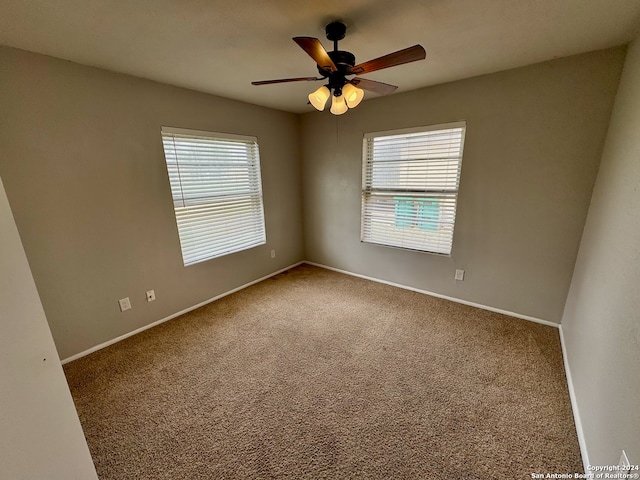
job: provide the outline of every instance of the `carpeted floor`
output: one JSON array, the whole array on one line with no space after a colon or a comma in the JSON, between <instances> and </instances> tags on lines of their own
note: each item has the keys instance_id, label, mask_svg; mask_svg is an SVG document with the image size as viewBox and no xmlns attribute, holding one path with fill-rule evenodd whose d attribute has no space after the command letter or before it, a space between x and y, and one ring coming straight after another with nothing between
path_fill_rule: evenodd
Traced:
<instances>
[{"instance_id":1,"label":"carpeted floor","mask_svg":"<svg viewBox=\"0 0 640 480\"><path fill-rule=\"evenodd\" d=\"M559 337L556 329L310 266L303 265L64 366L65 371L98 473L102 480L255 478L372 479L528 479L532 473L568 473L583 472L563 367Z\"/></svg>"}]
</instances>

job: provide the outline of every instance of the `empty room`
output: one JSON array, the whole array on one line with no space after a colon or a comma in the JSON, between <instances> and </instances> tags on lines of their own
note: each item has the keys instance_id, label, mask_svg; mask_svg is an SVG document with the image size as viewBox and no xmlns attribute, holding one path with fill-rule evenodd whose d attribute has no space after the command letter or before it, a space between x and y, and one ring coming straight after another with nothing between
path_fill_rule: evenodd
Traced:
<instances>
[{"instance_id":1,"label":"empty room","mask_svg":"<svg viewBox=\"0 0 640 480\"><path fill-rule=\"evenodd\" d=\"M632 0L463 0L307 2L279 1L141 1L3 0L0 18L0 478L24 480L289 478L436 479L640 478L640 3Z\"/></svg>"}]
</instances>

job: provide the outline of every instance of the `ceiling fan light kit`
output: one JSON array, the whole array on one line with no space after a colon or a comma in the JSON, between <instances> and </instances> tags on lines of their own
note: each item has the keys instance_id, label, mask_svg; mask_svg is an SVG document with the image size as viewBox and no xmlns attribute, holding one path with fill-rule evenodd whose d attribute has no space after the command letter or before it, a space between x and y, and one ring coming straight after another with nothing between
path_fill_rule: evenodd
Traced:
<instances>
[{"instance_id":1,"label":"ceiling fan light kit","mask_svg":"<svg viewBox=\"0 0 640 480\"><path fill-rule=\"evenodd\" d=\"M354 108L363 100L364 96L364 91L361 89L356 87L350 83L348 83L342 88L342 93L345 98L346 103L349 108Z\"/></svg>"},{"instance_id":2,"label":"ceiling fan light kit","mask_svg":"<svg viewBox=\"0 0 640 480\"><path fill-rule=\"evenodd\" d=\"M320 111L324 110L327 101L331 95L330 91L327 86L322 86L310 94L309 94L308 98L310 103L318 110Z\"/></svg>"},{"instance_id":3,"label":"ceiling fan light kit","mask_svg":"<svg viewBox=\"0 0 640 480\"><path fill-rule=\"evenodd\" d=\"M340 115L345 113L348 109L344 96L340 94L335 96L335 93L332 100L332 104L330 112L335 115Z\"/></svg>"},{"instance_id":4,"label":"ceiling fan light kit","mask_svg":"<svg viewBox=\"0 0 640 480\"><path fill-rule=\"evenodd\" d=\"M326 27L326 37L333 42L334 47L333 51L327 52L317 38L309 37L294 37L293 39L316 63L320 77L302 77L251 82L255 85L260 85L304 81L325 80L329 82L308 95L309 103L315 108L320 111L324 110L328 99L332 96L331 114L342 115L350 108L354 108L364 99L364 90L368 90L381 95L389 94L396 90L397 86L358 77L348 79L347 76L364 74L374 71L420 60L426 58L426 52L420 44L356 65L354 56L351 52L338 50L338 41L344 39L346 32L346 26L341 22L331 22Z\"/></svg>"}]
</instances>

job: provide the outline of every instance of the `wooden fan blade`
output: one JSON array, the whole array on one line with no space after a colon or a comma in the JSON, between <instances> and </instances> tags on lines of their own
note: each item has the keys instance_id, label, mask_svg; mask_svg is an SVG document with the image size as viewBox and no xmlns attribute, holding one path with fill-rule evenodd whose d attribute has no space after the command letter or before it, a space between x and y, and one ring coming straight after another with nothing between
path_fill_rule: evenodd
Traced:
<instances>
[{"instance_id":1,"label":"wooden fan blade","mask_svg":"<svg viewBox=\"0 0 640 480\"><path fill-rule=\"evenodd\" d=\"M319 77L321 78L311 77L299 77L295 78L277 79L273 80L255 81L251 82L252 85L260 85L273 84L290 82L305 81L311 81L322 80L325 78Z\"/></svg>"},{"instance_id":2,"label":"wooden fan blade","mask_svg":"<svg viewBox=\"0 0 640 480\"><path fill-rule=\"evenodd\" d=\"M359 77L355 77L350 81L353 85L366 90L382 95L390 94L398 88L397 86L388 84Z\"/></svg>"},{"instance_id":3,"label":"wooden fan blade","mask_svg":"<svg viewBox=\"0 0 640 480\"><path fill-rule=\"evenodd\" d=\"M369 73L374 71L399 65L425 59L427 54L421 45L415 45L413 46L360 64L358 64L350 69L350 74L362 74Z\"/></svg>"},{"instance_id":4,"label":"wooden fan blade","mask_svg":"<svg viewBox=\"0 0 640 480\"><path fill-rule=\"evenodd\" d=\"M294 37L293 39L317 64L321 68L325 70L336 71L337 68L325 49L317 38L309 37Z\"/></svg>"}]
</instances>

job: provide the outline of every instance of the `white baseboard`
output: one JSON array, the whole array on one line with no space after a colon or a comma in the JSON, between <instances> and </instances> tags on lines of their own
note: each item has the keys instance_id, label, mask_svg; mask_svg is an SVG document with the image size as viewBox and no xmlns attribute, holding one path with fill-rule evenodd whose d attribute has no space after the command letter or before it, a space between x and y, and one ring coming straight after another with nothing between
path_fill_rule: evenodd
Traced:
<instances>
[{"instance_id":1,"label":"white baseboard","mask_svg":"<svg viewBox=\"0 0 640 480\"><path fill-rule=\"evenodd\" d=\"M582 425L571 373L564 337L562 325L560 325L559 328L561 345L565 371L575 425L585 473L589 473L586 467L590 465L586 442Z\"/></svg>"},{"instance_id":2,"label":"white baseboard","mask_svg":"<svg viewBox=\"0 0 640 480\"><path fill-rule=\"evenodd\" d=\"M300 261L270 274L245 284L175 313L169 316L144 326L67 358L61 361L63 365L77 359L125 339L136 334L170 320L219 299L267 279L304 263L326 269L372 281L420 293L474 307L553 327L558 328L559 324L542 319L480 304L400 284L336 268L310 261Z\"/></svg>"},{"instance_id":3,"label":"white baseboard","mask_svg":"<svg viewBox=\"0 0 640 480\"><path fill-rule=\"evenodd\" d=\"M563 333L562 326L556 323L541 319L504 310L456 298L387 281L339 269L310 261L305 261L304 263L322 268L357 277L432 296L494 312L503 314L517 318L558 328L560 337L564 366L572 409L580 449L583 463L584 471L588 473L587 466L590 465L585 438L578 407L570 369L568 359Z\"/></svg>"},{"instance_id":4,"label":"white baseboard","mask_svg":"<svg viewBox=\"0 0 640 480\"><path fill-rule=\"evenodd\" d=\"M456 298L368 276L309 261L301 261L211 298L157 321L95 346L61 361L63 365L111 345L203 306L231 294L305 263L311 265L364 279L420 293L466 305L554 327L559 329L564 365L577 435L583 463L586 472L589 464L588 454L570 369L563 332L562 326L556 323L541 319Z\"/></svg>"},{"instance_id":5,"label":"white baseboard","mask_svg":"<svg viewBox=\"0 0 640 480\"><path fill-rule=\"evenodd\" d=\"M304 263L326 269L349 275L384 284L447 300L458 303L486 310L533 322L542 324L556 328L560 325L554 322L530 316L488 306L436 293L384 280L339 269L310 261L305 261Z\"/></svg>"},{"instance_id":6,"label":"white baseboard","mask_svg":"<svg viewBox=\"0 0 640 480\"><path fill-rule=\"evenodd\" d=\"M310 261L301 261L226 292L216 296L157 321L108 341L95 346L82 352L62 360L63 365L87 355L170 320L231 294L272 277L304 263L326 269L380 283L420 293L466 305L553 327L559 329L564 365L577 435L583 463L586 473L589 462L587 448L572 380L563 333L562 326L553 322L541 319L456 298L372 277L351 272Z\"/></svg>"},{"instance_id":7,"label":"white baseboard","mask_svg":"<svg viewBox=\"0 0 640 480\"><path fill-rule=\"evenodd\" d=\"M79 353L69 357L61 361L62 365L78 359L111 345L151 328L189 312L231 294L272 277L290 269L300 265L305 262L301 261L255 280L223 293L173 314L160 320L154 322L98 345Z\"/></svg>"}]
</instances>

